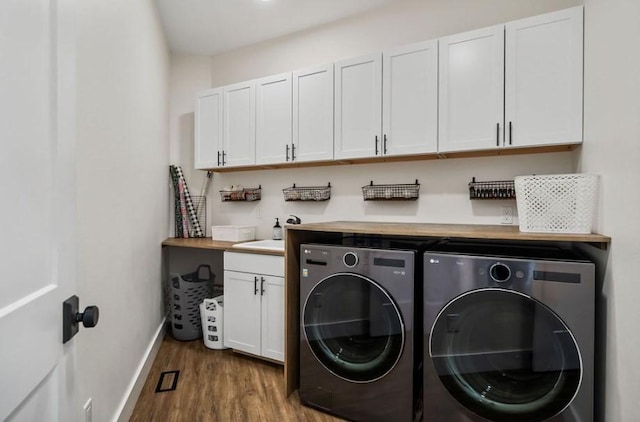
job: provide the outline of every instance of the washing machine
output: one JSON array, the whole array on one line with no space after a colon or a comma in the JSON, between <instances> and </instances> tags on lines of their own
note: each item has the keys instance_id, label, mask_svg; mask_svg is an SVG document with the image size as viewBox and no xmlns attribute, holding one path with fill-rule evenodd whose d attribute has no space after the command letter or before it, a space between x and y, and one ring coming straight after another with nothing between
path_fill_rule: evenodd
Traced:
<instances>
[{"instance_id":1,"label":"washing machine","mask_svg":"<svg viewBox=\"0 0 640 422\"><path fill-rule=\"evenodd\" d=\"M595 271L594 264L582 259L570 250L554 246L530 247L512 244L483 244L447 241L424 253L424 420L454 422L485 421L572 421L589 422L593 420L593 410Z\"/></svg>"},{"instance_id":2,"label":"washing machine","mask_svg":"<svg viewBox=\"0 0 640 422\"><path fill-rule=\"evenodd\" d=\"M421 358L421 352L414 347L414 335L423 336L414 330L414 301L416 250L392 250L341 246L302 244L300 252L300 362L299 397L303 404L350 420L361 421L412 421L420 377L416 375L415 360Z\"/></svg>"}]
</instances>

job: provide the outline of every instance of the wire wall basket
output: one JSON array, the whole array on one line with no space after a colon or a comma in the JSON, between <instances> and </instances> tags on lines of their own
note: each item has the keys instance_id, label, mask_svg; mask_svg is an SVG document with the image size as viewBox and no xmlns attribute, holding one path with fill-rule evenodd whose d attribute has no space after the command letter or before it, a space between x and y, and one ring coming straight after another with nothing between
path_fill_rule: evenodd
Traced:
<instances>
[{"instance_id":1,"label":"wire wall basket","mask_svg":"<svg viewBox=\"0 0 640 422\"><path fill-rule=\"evenodd\" d=\"M374 185L372 180L369 185L362 186L363 198L365 201L374 200L417 200L419 196L419 190L420 186L417 179L414 184L396 184Z\"/></svg>"},{"instance_id":2,"label":"wire wall basket","mask_svg":"<svg viewBox=\"0 0 640 422\"><path fill-rule=\"evenodd\" d=\"M329 182L327 186L324 186L296 187L295 182L293 186L283 189L284 201L325 201L331 198L331 185Z\"/></svg>"},{"instance_id":3,"label":"wire wall basket","mask_svg":"<svg viewBox=\"0 0 640 422\"><path fill-rule=\"evenodd\" d=\"M516 199L516 193L514 181L510 180L500 181L476 181L474 176L469 184L469 196L471 200L495 200Z\"/></svg>"},{"instance_id":4,"label":"wire wall basket","mask_svg":"<svg viewBox=\"0 0 640 422\"><path fill-rule=\"evenodd\" d=\"M191 198L199 226L200 226L202 235L198 236L195 227L193 220L188 216L184 219L180 217L181 210L179 202L175 200L175 209L176 217L174 223L174 237L184 237L181 225L186 224L187 232L189 238L195 237L205 237L206 227L207 227L206 216L207 215L206 196L191 196Z\"/></svg>"},{"instance_id":5,"label":"wire wall basket","mask_svg":"<svg viewBox=\"0 0 640 422\"><path fill-rule=\"evenodd\" d=\"M233 201L256 201L261 199L261 185L257 188L246 188L239 190L221 190L220 193L222 202Z\"/></svg>"}]
</instances>

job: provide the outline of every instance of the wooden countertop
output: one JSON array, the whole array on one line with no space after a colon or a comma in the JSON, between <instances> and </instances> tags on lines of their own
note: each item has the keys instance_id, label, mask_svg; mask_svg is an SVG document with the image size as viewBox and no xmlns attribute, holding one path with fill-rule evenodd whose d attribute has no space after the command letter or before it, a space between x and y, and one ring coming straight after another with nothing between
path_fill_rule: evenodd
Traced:
<instances>
[{"instance_id":1,"label":"wooden countertop","mask_svg":"<svg viewBox=\"0 0 640 422\"><path fill-rule=\"evenodd\" d=\"M232 245L244 243L244 242L219 241L208 238L168 238L162 242L162 246L168 246L190 248L216 250L229 251L241 253L248 253L268 255L284 256L284 251L267 250L261 249L235 248Z\"/></svg>"},{"instance_id":2,"label":"wooden countertop","mask_svg":"<svg viewBox=\"0 0 640 422\"><path fill-rule=\"evenodd\" d=\"M453 224L409 223L381 222L334 221L335 222L313 223L287 226L287 230L298 230L318 232L334 232L360 234L372 234L398 236L425 237L443 237L477 239L540 241L585 242L595 244L605 250L611 241L610 237L599 234L573 234L535 233L521 232L518 226L508 225L487 225Z\"/></svg>"}]
</instances>

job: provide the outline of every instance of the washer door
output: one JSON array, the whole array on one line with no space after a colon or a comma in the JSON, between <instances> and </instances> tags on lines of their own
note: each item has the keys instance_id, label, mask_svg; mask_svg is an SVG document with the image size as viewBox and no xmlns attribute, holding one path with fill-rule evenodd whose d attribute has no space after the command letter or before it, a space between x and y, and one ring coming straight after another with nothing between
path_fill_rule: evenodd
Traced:
<instances>
[{"instance_id":1,"label":"washer door","mask_svg":"<svg viewBox=\"0 0 640 422\"><path fill-rule=\"evenodd\" d=\"M374 381L382 377L392 370L401 356L405 340L404 325L398 308L386 291L374 281L361 275L349 273L337 273L322 280L311 290L304 304L303 317L303 329L308 343L314 355L324 367L334 374L348 381L364 383Z\"/></svg>"},{"instance_id":2,"label":"washer door","mask_svg":"<svg viewBox=\"0 0 640 422\"><path fill-rule=\"evenodd\" d=\"M469 292L455 298L442 309L432 327L429 346L430 354L440 380L455 399L472 412L493 421L543 421L559 413L567 407L575 396L580 385L582 372L579 350L571 332L561 319L545 305L526 295L514 291L501 289L482 289Z\"/></svg>"}]
</instances>

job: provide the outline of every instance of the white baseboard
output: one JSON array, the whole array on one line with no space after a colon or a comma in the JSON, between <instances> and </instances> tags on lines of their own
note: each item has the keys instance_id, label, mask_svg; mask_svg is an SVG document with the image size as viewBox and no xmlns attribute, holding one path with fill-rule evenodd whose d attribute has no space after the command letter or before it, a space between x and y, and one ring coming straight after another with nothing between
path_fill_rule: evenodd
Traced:
<instances>
[{"instance_id":1,"label":"white baseboard","mask_svg":"<svg viewBox=\"0 0 640 422\"><path fill-rule=\"evenodd\" d=\"M156 356L160 348L166 332L166 317L163 319L145 353L127 389L127 393L119 406L114 418L114 422L127 422L133 413L136 403L144 385Z\"/></svg>"}]
</instances>

